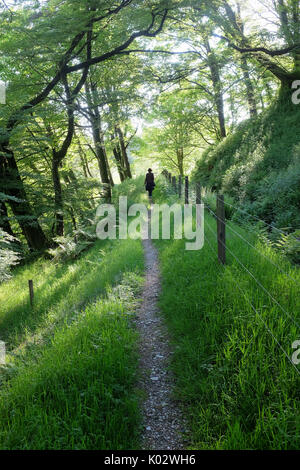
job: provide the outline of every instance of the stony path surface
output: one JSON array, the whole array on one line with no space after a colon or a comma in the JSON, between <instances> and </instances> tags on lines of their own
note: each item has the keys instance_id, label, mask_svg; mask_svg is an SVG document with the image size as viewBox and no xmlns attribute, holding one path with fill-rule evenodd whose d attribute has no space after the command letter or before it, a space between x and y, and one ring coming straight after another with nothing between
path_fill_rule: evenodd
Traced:
<instances>
[{"instance_id":1,"label":"stony path surface","mask_svg":"<svg viewBox=\"0 0 300 470\"><path fill-rule=\"evenodd\" d=\"M183 417L171 397L173 385L173 377L168 368L172 352L169 345L167 331L160 315L157 303L160 290L160 276L157 251L150 240L143 240L145 254L146 268L146 278L143 293L143 301L138 312L136 323L141 337L140 348L140 356L141 380L140 387L147 396L143 404L143 449L152 450L169 450L184 449L182 434L185 430ZM149 210L149 223L151 215Z\"/></svg>"}]
</instances>

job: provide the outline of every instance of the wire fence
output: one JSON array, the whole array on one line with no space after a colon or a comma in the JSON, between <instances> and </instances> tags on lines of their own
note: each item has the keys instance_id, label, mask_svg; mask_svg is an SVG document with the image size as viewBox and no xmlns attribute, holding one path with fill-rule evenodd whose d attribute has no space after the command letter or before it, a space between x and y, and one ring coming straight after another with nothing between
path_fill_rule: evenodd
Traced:
<instances>
[{"instance_id":1,"label":"wire fence","mask_svg":"<svg viewBox=\"0 0 300 470\"><path fill-rule=\"evenodd\" d=\"M250 300L247 294L241 287L239 283L236 278L235 278L232 274L231 279L234 283L254 312L259 319L260 320L267 331L271 336L278 346L282 351L297 373L300 377L300 373L296 365L294 364L289 355L279 341L275 335L264 320L262 316L258 311L258 310L253 304ZM212 254L215 254L215 251L213 247L208 238L206 238L206 242ZM213 261L213 259L212 255L210 259L212 259Z\"/></svg>"},{"instance_id":2,"label":"wire fence","mask_svg":"<svg viewBox=\"0 0 300 470\"><path fill-rule=\"evenodd\" d=\"M232 204L225 201L222 195L216 195L216 212L212 209L211 205L204 196L199 183L190 183L188 177L179 177L178 179L165 170L163 173L170 185L171 190L178 195L181 202L184 198L184 204L194 203L203 204L209 215L211 215L217 224L216 230L212 228L210 224L205 221L205 227L212 236L214 243L217 242L218 251L217 251L210 238L205 235L205 242L212 254L211 259L215 262L219 259L221 265L226 269L227 265L225 253L229 253L232 258L240 269L246 274L246 276L262 295L268 298L271 306L275 306L281 313L286 321L290 321L296 328L300 335L300 324L297 320L276 298L258 277L240 258L226 242L225 232L225 228L229 230L233 237L233 241L240 240L247 250L251 249L259 257L271 265L288 279L292 281L296 287L300 286L300 280L296 279L277 263L271 259L248 239L247 233L253 231L243 227L243 234L239 233L237 229L230 221L225 218L225 210L224 206L227 205L233 209L248 216L281 234L292 236L287 231L278 228ZM241 286L238 280L231 269L227 269L234 284L243 297L260 321L268 333L273 339L295 370L299 376L300 372L290 356L259 311L259 307L255 305L249 298L248 294ZM300 239L293 237L294 240L298 242L300 247Z\"/></svg>"}]
</instances>

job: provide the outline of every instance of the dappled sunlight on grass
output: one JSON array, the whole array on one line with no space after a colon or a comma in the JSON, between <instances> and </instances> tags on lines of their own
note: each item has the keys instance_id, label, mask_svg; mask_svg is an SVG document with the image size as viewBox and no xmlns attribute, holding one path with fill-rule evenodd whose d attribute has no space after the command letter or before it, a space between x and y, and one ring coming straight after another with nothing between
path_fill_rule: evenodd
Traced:
<instances>
[{"instance_id":1,"label":"dappled sunlight on grass","mask_svg":"<svg viewBox=\"0 0 300 470\"><path fill-rule=\"evenodd\" d=\"M55 265L50 261L39 261L22 270L10 281L0 286L2 297L10 299L2 304L0 322L0 338L7 342L8 349L13 348L24 340L24 336L29 337L36 334L41 335L44 328L47 330L51 325L61 321L65 321L70 313L83 307L86 302L91 300L96 296L105 291L106 282L113 277L113 282L118 282L118 276L130 261L123 256L126 244L122 245L117 240L113 246L111 242L98 242L92 249L82 255L80 259L74 262ZM28 278L34 279L35 294L34 307L30 308L28 289ZM23 286L14 294L15 284ZM112 246L117 247L114 255L112 251ZM108 261L105 256L111 257Z\"/></svg>"},{"instance_id":2,"label":"dappled sunlight on grass","mask_svg":"<svg viewBox=\"0 0 300 470\"><path fill-rule=\"evenodd\" d=\"M0 322L0 336L8 342L7 364L0 372L0 449L118 449L135 448L138 444L138 427L139 419L137 395L133 391L135 383L137 366L136 347L136 334L131 325L132 316L139 302L138 297L143 281L143 253L140 241L125 240L116 242L99 242L76 261L56 265L50 261L38 261L27 267L18 269L13 279L0 287L2 295L13 295L15 285L25 284L8 306L4 302ZM24 301L28 277L36 279L35 304L32 310Z\"/></svg>"}]
</instances>

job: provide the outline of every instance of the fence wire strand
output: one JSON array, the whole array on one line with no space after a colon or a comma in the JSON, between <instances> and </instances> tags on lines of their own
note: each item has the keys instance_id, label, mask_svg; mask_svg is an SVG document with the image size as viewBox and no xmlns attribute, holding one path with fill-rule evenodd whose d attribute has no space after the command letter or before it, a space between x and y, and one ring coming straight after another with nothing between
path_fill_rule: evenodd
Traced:
<instances>
[{"instance_id":1,"label":"fence wire strand","mask_svg":"<svg viewBox=\"0 0 300 470\"><path fill-rule=\"evenodd\" d=\"M289 355L279 341L267 324L262 317L258 311L249 299L247 295L243 289L240 286L238 282L232 273L233 272L230 272L232 280L250 306L251 308L255 313L263 324L267 331L272 337L273 339L282 351L297 373L300 377L300 373L298 369L291 359ZM208 245L211 251L214 253L214 250L210 242L208 242ZM208 240L206 236L205 242L209 241ZM222 264L223 268L226 268L223 266Z\"/></svg>"},{"instance_id":2,"label":"fence wire strand","mask_svg":"<svg viewBox=\"0 0 300 470\"><path fill-rule=\"evenodd\" d=\"M235 284L243 296L262 323L267 331L271 336L296 371L299 376L300 372L274 334L251 301L245 292L241 287L231 271L230 272L231 276ZM255 276L223 242L219 240L220 242L246 272L280 309L298 328L300 328L299 324L282 306L273 296L261 283ZM252 244L245 238L237 232L228 224L226 225L232 232L255 250L259 254L272 264L272 265L278 269L286 276L298 284L296 280L290 276L275 263L263 254ZM246 212L224 201L224 203L232 207L238 211L246 214L285 235L289 235L285 232L267 223L261 219ZM215 251L208 237L205 237L205 242L214 255L216 255ZM221 220L210 208L205 202L203 197L202 200L205 204L205 206L216 219ZM218 237L210 226L209 224L205 224L216 240L218 241ZM192 190L193 185L189 185L189 199L192 199ZM181 193L181 197L185 196L184 191L184 181L182 181ZM292 236L295 240L299 241L298 239ZM174 193L177 190L173 187ZM193 195L195 199L195 194L193 194Z\"/></svg>"},{"instance_id":3,"label":"fence wire strand","mask_svg":"<svg viewBox=\"0 0 300 470\"><path fill-rule=\"evenodd\" d=\"M239 259L229 248L225 246L225 245L221 240L220 242L221 244L226 247L226 249L243 268L255 281L260 288L264 290L264 291L272 300L281 310L285 315L291 319L296 326L300 329L300 325L281 305L272 295L261 283L254 275ZM217 239L217 237L209 225L208 223L207 226L211 232L212 232L216 239Z\"/></svg>"},{"instance_id":4,"label":"fence wire strand","mask_svg":"<svg viewBox=\"0 0 300 470\"><path fill-rule=\"evenodd\" d=\"M292 280L299 285L299 281L298 281L285 272L282 268L275 263L269 258L258 250L258 249L245 238L229 225L228 220L226 220L226 227L230 230L237 236L241 239L251 247L260 255L265 259L268 261L275 267L279 270L287 277ZM205 203L205 208L207 208L212 215L217 219L221 221L221 220L214 211L212 211Z\"/></svg>"}]
</instances>

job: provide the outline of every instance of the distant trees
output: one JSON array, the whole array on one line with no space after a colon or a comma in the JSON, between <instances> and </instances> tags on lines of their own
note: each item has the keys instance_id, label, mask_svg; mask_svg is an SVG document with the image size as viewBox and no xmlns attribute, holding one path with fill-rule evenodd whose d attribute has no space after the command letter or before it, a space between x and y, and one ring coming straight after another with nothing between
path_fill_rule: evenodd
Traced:
<instances>
[{"instance_id":1,"label":"distant trees","mask_svg":"<svg viewBox=\"0 0 300 470\"><path fill-rule=\"evenodd\" d=\"M195 92L175 90L171 92L162 94L149 112L149 116L154 124L145 131L144 138L148 144L148 148L142 148L142 156L148 155L157 160L161 163L163 167L168 168L183 176L189 169L192 157L196 155L201 144L201 133L200 129L201 115L201 106L196 104L197 97Z\"/></svg>"}]
</instances>

